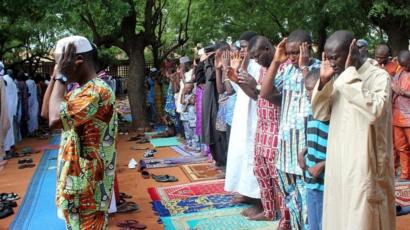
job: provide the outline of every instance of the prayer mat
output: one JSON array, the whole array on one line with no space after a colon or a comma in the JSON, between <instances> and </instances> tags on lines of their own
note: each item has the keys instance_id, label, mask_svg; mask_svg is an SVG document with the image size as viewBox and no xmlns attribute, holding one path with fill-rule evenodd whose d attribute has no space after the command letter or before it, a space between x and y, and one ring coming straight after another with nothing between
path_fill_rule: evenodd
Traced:
<instances>
[{"instance_id":1,"label":"prayer mat","mask_svg":"<svg viewBox=\"0 0 410 230\"><path fill-rule=\"evenodd\" d=\"M220 209L215 209L207 211L203 211L195 213L183 214L178 215L169 217L160 217L164 225L164 229L169 230L183 230L187 229L206 230L216 229L233 230L247 229L258 230L276 229L278 225L278 222L268 221L251 221L242 216L240 213L246 206L244 207L236 207Z\"/></svg>"},{"instance_id":2,"label":"prayer mat","mask_svg":"<svg viewBox=\"0 0 410 230\"><path fill-rule=\"evenodd\" d=\"M55 150L45 150L45 151L39 163L25 195L23 202L22 202L13 222L8 229L15 230L38 229L49 229L62 230L66 229L65 222L57 217L57 209L55 203L56 177L56 169L58 150L54 149Z\"/></svg>"},{"instance_id":3,"label":"prayer mat","mask_svg":"<svg viewBox=\"0 0 410 230\"><path fill-rule=\"evenodd\" d=\"M168 201L153 201L152 203L153 209L157 215L161 217L168 216L173 216L179 214L187 213L191 213L208 210L225 208L229 207L242 206L242 204L233 204L234 194L226 194L224 195L208 195L191 197L184 199L176 199Z\"/></svg>"},{"instance_id":4,"label":"prayer mat","mask_svg":"<svg viewBox=\"0 0 410 230\"><path fill-rule=\"evenodd\" d=\"M154 168L175 167L182 164L187 164L204 162L208 161L208 157L178 157L176 158L151 158L143 159L140 161L140 165L148 169Z\"/></svg>"},{"instance_id":5,"label":"prayer mat","mask_svg":"<svg viewBox=\"0 0 410 230\"><path fill-rule=\"evenodd\" d=\"M219 169L212 163L203 163L199 164L194 164L184 165L180 166L184 172L188 177L191 181L197 181L208 180L221 179L225 177L225 176L224 172L220 169Z\"/></svg>"},{"instance_id":6,"label":"prayer mat","mask_svg":"<svg viewBox=\"0 0 410 230\"><path fill-rule=\"evenodd\" d=\"M230 194L224 190L224 186L225 180L223 179L221 180L206 181L187 184L176 185L164 187L158 187L156 188L152 187L148 188L149 195L153 201L168 201L176 199L186 199L193 196L209 195L213 195Z\"/></svg>"},{"instance_id":7,"label":"prayer mat","mask_svg":"<svg viewBox=\"0 0 410 230\"><path fill-rule=\"evenodd\" d=\"M55 134L53 135L52 135L51 139L48 144L51 146L61 145L60 144L61 138L61 134Z\"/></svg>"},{"instance_id":8,"label":"prayer mat","mask_svg":"<svg viewBox=\"0 0 410 230\"><path fill-rule=\"evenodd\" d=\"M177 146L181 145L181 144L177 139L176 137L169 137L167 138L155 138L150 140L150 143L156 148L160 147Z\"/></svg>"},{"instance_id":9,"label":"prayer mat","mask_svg":"<svg viewBox=\"0 0 410 230\"><path fill-rule=\"evenodd\" d=\"M199 154L201 153L198 153L191 151L186 150L183 145L178 145L180 146L171 146L173 147L170 147L182 156L186 157L190 156L194 156Z\"/></svg>"},{"instance_id":10,"label":"prayer mat","mask_svg":"<svg viewBox=\"0 0 410 230\"><path fill-rule=\"evenodd\" d=\"M410 181L408 182L396 182L395 187L396 204L402 206L410 206Z\"/></svg>"}]
</instances>

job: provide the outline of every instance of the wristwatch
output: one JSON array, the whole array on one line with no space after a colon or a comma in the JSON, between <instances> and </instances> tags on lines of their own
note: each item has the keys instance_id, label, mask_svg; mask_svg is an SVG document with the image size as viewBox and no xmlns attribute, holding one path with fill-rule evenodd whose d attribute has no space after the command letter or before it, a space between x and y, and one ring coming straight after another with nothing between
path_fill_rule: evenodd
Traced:
<instances>
[{"instance_id":1,"label":"wristwatch","mask_svg":"<svg viewBox=\"0 0 410 230\"><path fill-rule=\"evenodd\" d=\"M57 74L55 78L53 79L56 81L58 81L64 85L66 85L67 81L68 80L66 76L62 74Z\"/></svg>"},{"instance_id":2,"label":"wristwatch","mask_svg":"<svg viewBox=\"0 0 410 230\"><path fill-rule=\"evenodd\" d=\"M256 91L257 95L259 95L261 90L261 84L257 84L256 87Z\"/></svg>"}]
</instances>

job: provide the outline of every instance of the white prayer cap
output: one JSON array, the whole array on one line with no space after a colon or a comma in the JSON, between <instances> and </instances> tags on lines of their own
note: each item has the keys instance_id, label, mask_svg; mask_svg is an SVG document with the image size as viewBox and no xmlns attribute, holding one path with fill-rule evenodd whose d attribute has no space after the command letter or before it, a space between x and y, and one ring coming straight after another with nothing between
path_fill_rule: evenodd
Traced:
<instances>
[{"instance_id":1,"label":"white prayer cap","mask_svg":"<svg viewBox=\"0 0 410 230\"><path fill-rule=\"evenodd\" d=\"M57 54L62 54L63 52L63 48L67 49L68 44L72 43L75 45L76 49L76 53L84 53L93 50L93 48L89 40L86 38L82 36L71 36L60 39L57 43L56 46L54 53Z\"/></svg>"},{"instance_id":2,"label":"white prayer cap","mask_svg":"<svg viewBox=\"0 0 410 230\"><path fill-rule=\"evenodd\" d=\"M0 61L0 76L3 76L4 74L4 66L3 62Z\"/></svg>"},{"instance_id":3,"label":"white prayer cap","mask_svg":"<svg viewBox=\"0 0 410 230\"><path fill-rule=\"evenodd\" d=\"M153 67L149 70L152 72L156 72L158 70L154 67Z\"/></svg>"},{"instance_id":4,"label":"white prayer cap","mask_svg":"<svg viewBox=\"0 0 410 230\"><path fill-rule=\"evenodd\" d=\"M198 50L198 55L201 56L205 54L205 52L204 48L202 48Z\"/></svg>"},{"instance_id":5,"label":"white prayer cap","mask_svg":"<svg viewBox=\"0 0 410 230\"><path fill-rule=\"evenodd\" d=\"M180 64L184 64L188 62L190 62L190 61L189 57L185 56L184 56L179 59L180 63Z\"/></svg>"}]
</instances>

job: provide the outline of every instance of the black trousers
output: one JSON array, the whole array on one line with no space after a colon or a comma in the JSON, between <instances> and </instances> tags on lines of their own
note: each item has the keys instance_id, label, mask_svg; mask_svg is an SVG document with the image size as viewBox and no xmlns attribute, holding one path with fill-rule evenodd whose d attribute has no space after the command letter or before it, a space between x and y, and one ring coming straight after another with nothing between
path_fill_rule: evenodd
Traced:
<instances>
[{"instance_id":1,"label":"black trousers","mask_svg":"<svg viewBox=\"0 0 410 230\"><path fill-rule=\"evenodd\" d=\"M214 143L209 146L211 151L212 156L216 162L216 165L219 166L226 166L227 156L228 143L227 138L226 132L218 131L216 131L215 139L215 143Z\"/></svg>"}]
</instances>

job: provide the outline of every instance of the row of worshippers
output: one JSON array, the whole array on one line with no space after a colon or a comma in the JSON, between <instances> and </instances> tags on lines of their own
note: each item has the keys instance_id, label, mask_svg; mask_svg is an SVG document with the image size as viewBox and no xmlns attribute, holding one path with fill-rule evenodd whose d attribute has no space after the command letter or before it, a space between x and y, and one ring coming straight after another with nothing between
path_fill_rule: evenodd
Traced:
<instances>
[{"instance_id":1,"label":"row of worshippers","mask_svg":"<svg viewBox=\"0 0 410 230\"><path fill-rule=\"evenodd\" d=\"M26 76L28 75L22 72L15 75L11 69L5 71L4 65L0 61L0 79L2 82L2 90L4 90L4 96L2 100L3 109L1 112L2 116L7 117L7 125L3 123L2 128L7 127L7 133L4 134L1 139L2 150L0 152L0 158L5 159L16 156L15 145L25 137L38 135L40 118L39 115L39 110L46 87L45 78L38 74L34 77Z\"/></svg>"},{"instance_id":2,"label":"row of worshippers","mask_svg":"<svg viewBox=\"0 0 410 230\"><path fill-rule=\"evenodd\" d=\"M241 213L253 220L280 220L279 229L334 229L395 229L394 168L401 168L400 178L405 180L409 179L409 150L410 54L408 50L402 51L393 61L389 57L389 47L383 43L375 49L375 60L362 53L362 42L356 40L350 31L337 31L327 39L321 61L313 57L311 35L303 30L295 30L274 48L267 38L247 31L231 46L221 43L214 47L207 47L199 53L199 59L192 63L187 57L180 58L180 66L176 69L169 68L167 76L171 79L165 110L176 126L185 131L187 140L191 140L190 135L194 133L190 147L207 146L218 166L223 166L226 160L225 190L241 194L234 200L252 205ZM194 114L186 119L184 114L191 104ZM220 117L225 117L226 130L220 128ZM231 120L229 125L226 121L227 110L231 110ZM392 129L394 133L394 154L393 152Z\"/></svg>"}]
</instances>

